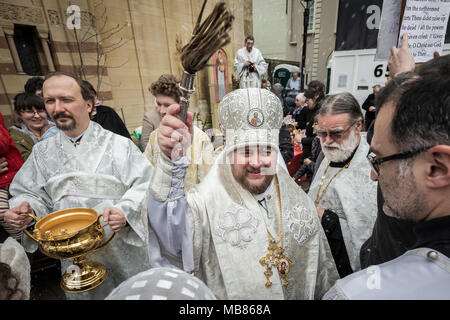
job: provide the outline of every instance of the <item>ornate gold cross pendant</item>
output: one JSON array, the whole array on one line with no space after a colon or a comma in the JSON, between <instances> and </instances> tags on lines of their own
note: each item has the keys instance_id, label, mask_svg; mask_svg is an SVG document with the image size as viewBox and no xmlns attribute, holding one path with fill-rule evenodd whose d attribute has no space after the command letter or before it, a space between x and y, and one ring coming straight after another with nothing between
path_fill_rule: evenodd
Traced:
<instances>
[{"instance_id":1,"label":"ornate gold cross pendant","mask_svg":"<svg viewBox=\"0 0 450 320\"><path fill-rule=\"evenodd\" d=\"M265 286L269 287L273 284L271 283L270 278L273 274L272 267L278 268L278 261L275 256L275 252L274 251L278 248L276 242L273 240L269 240L268 252L265 257L260 258L259 263L264 267L265 265L265 269L264 274L265 275L267 280Z\"/></svg>"},{"instance_id":2,"label":"ornate gold cross pendant","mask_svg":"<svg viewBox=\"0 0 450 320\"><path fill-rule=\"evenodd\" d=\"M283 282L282 283L285 287L288 285L287 276L292 266L292 262L284 253L284 249L279 247L275 241L269 241L268 251L267 255L259 259L260 264L265 267L264 275L265 275L267 280L265 285L269 288L272 284L270 278L273 274L272 268L274 267L278 270L279 275Z\"/></svg>"},{"instance_id":3,"label":"ornate gold cross pendant","mask_svg":"<svg viewBox=\"0 0 450 320\"><path fill-rule=\"evenodd\" d=\"M283 286L287 286L288 285L287 276L290 270L292 265L292 261L285 255L284 254L284 249L282 248L277 248L276 253L277 267L280 278L283 280Z\"/></svg>"}]
</instances>

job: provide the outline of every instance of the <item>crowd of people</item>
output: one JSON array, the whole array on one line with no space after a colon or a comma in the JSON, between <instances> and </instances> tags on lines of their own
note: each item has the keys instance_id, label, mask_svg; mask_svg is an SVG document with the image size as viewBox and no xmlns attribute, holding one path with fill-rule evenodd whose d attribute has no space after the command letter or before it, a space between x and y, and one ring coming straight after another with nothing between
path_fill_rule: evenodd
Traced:
<instances>
[{"instance_id":1,"label":"crowd of people","mask_svg":"<svg viewBox=\"0 0 450 320\"><path fill-rule=\"evenodd\" d=\"M450 56L438 57L416 68L404 36L401 49L392 48L389 64L392 79L383 87L377 85L362 107L351 93L325 94L325 85L317 80L310 82L304 92L300 92L300 79L295 71L284 89L276 79L270 90L261 80L267 66L251 35L247 36L243 47L236 54L235 71L240 77L240 88L225 95L219 103L218 114L219 126L226 139L224 145L214 145L207 134L193 125L192 114L188 113L186 123L179 118L181 93L178 78L169 74L162 75L149 88L155 99L155 109L144 115L141 144L135 145L121 119L111 107L102 106L92 85L68 73L56 72L30 80L13 102L18 123L8 129L0 126L0 228L6 233L0 241L0 299L30 299L30 265L25 252L35 252L38 245L23 232L34 228L35 222L29 214L42 218L57 210L79 207L91 208L103 215L103 220L116 235L108 245L89 255L108 269L108 277L101 285L82 293L66 293L67 299L235 299L248 300L319 299L450 299L450 161L449 118ZM301 168L291 176L286 165L293 160L293 144L302 146ZM63 273L73 262L65 258L61 263ZM308 186L300 186L299 181L306 177Z\"/></svg>"}]
</instances>

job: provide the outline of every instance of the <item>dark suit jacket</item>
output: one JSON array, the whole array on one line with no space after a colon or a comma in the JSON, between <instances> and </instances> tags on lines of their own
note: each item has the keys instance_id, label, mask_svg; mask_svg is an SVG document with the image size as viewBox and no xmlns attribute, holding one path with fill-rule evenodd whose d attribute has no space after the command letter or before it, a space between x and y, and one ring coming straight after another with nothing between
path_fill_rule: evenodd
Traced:
<instances>
[{"instance_id":1,"label":"dark suit jacket","mask_svg":"<svg viewBox=\"0 0 450 320\"><path fill-rule=\"evenodd\" d=\"M97 114L91 119L101 125L104 129L108 130L125 137L131 139L131 137L123 121L115 111L113 108L106 106L101 105L97 107Z\"/></svg>"},{"instance_id":2,"label":"dark suit jacket","mask_svg":"<svg viewBox=\"0 0 450 320\"><path fill-rule=\"evenodd\" d=\"M293 143L292 143L289 129L284 122L281 128L280 127L279 136L279 148L282 156L285 162L286 163L287 163L292 160L294 154L294 150Z\"/></svg>"},{"instance_id":3,"label":"dark suit jacket","mask_svg":"<svg viewBox=\"0 0 450 320\"><path fill-rule=\"evenodd\" d=\"M374 121L376 113L376 111L369 111L369 108L375 104L375 96L373 93L369 95L363 104L362 107L366 112L365 115L365 127L367 131L368 129L373 121Z\"/></svg>"}]
</instances>

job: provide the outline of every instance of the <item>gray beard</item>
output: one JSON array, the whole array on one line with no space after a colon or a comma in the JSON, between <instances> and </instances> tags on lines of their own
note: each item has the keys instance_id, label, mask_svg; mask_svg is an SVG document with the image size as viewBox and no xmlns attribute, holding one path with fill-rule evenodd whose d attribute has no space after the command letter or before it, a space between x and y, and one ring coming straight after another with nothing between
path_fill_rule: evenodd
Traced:
<instances>
[{"instance_id":1,"label":"gray beard","mask_svg":"<svg viewBox=\"0 0 450 320\"><path fill-rule=\"evenodd\" d=\"M339 149L331 151L324 148L324 144L321 139L322 150L326 158L332 162L340 162L344 161L350 157L359 144L358 136L354 133L353 129L349 137L340 144L334 142L329 145L331 147L335 147Z\"/></svg>"}]
</instances>

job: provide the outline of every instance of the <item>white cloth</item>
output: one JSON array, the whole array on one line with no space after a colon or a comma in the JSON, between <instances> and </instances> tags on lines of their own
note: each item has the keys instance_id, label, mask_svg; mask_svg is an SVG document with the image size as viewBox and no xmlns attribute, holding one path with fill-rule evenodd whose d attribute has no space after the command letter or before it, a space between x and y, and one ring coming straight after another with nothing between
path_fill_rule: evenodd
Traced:
<instances>
[{"instance_id":1,"label":"white cloth","mask_svg":"<svg viewBox=\"0 0 450 320\"><path fill-rule=\"evenodd\" d=\"M372 266L337 281L335 285L326 294L322 299L329 300L345 300L349 299L364 300L450 300L450 259L441 253L433 249L425 248L421 248L408 251L401 256L395 259L377 266Z\"/></svg>"},{"instance_id":2,"label":"white cloth","mask_svg":"<svg viewBox=\"0 0 450 320\"><path fill-rule=\"evenodd\" d=\"M268 228L274 237L279 238L279 212L276 188L270 187L264 195L269 214L258 203L259 197L255 197L236 182L231 172L231 166L227 164L226 155L222 151L204 181L192 188L185 197L183 181L184 177L183 168L188 165L181 161L173 166L167 157L161 156L150 185L149 210L148 214L143 216L143 223L149 230L149 239L150 261L153 267L169 266L173 264L189 272L193 271L214 293L220 299L319 299L339 277L324 233L320 225L313 203L284 170L278 167L277 177L279 181L283 219L283 244L286 256L292 261L292 267L287 278L289 285L284 287L276 269L271 277L272 286L266 287L265 269L258 260L268 253Z\"/></svg>"},{"instance_id":3,"label":"white cloth","mask_svg":"<svg viewBox=\"0 0 450 320\"><path fill-rule=\"evenodd\" d=\"M147 251L144 233L140 219L140 215L152 170L148 161L131 140L104 129L96 123L91 121L80 142L76 147L62 131L58 134L35 145L29 158L16 175L9 188L12 197L9 201L10 207L15 207L25 201L29 203L39 219L56 210L78 207L91 208L102 214L104 207L114 206L123 212L129 225L120 230L110 243L98 251L88 255L90 259L104 264L109 271L107 280L97 288L82 294L70 295L70 298L102 299L119 283L139 272L148 269ZM27 251L34 252L38 245L25 234L22 242ZM65 266L72 264L69 260L62 260L62 272L65 273ZM108 237L111 229L105 226Z\"/></svg>"},{"instance_id":4,"label":"white cloth","mask_svg":"<svg viewBox=\"0 0 450 320\"><path fill-rule=\"evenodd\" d=\"M29 260L23 247L15 240L11 236L5 240L5 242L0 244L0 262L4 263L10 266L11 272L17 281L17 289L10 298L12 300L27 300L30 298L31 280L31 268ZM14 287L16 283L10 283L11 286Z\"/></svg>"},{"instance_id":5,"label":"white cloth","mask_svg":"<svg viewBox=\"0 0 450 320\"><path fill-rule=\"evenodd\" d=\"M377 184L370 179L370 172L371 168L366 158L366 156L370 147L365 138L361 137L360 143L351 161L350 165L336 176L329 186L325 194L321 199L317 207L328 209L334 212L338 215L344 241L353 272L361 269L359 255L362 244L371 236L376 218L377 214ZM325 170L329 163L328 159L324 158L312 182L308 194L314 202L315 201L321 179ZM334 167L329 167L321 191L321 195L330 179L342 168Z\"/></svg>"},{"instance_id":6,"label":"white cloth","mask_svg":"<svg viewBox=\"0 0 450 320\"><path fill-rule=\"evenodd\" d=\"M240 88L261 88L261 78L267 71L268 64L265 61L259 49L253 47L250 53L247 49L248 48L244 47L237 51L234 62L234 69L235 73L239 75L240 79ZM255 68L255 72L248 72L248 68L243 66L247 60L254 63ZM249 81L249 85L247 87L247 80Z\"/></svg>"}]
</instances>

